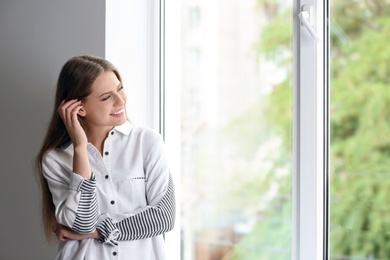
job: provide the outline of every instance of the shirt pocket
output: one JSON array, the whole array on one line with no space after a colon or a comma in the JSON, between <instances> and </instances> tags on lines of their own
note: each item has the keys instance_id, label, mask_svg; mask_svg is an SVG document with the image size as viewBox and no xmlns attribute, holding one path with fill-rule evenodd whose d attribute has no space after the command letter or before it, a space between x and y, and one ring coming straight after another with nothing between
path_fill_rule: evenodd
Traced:
<instances>
[{"instance_id":1,"label":"shirt pocket","mask_svg":"<svg viewBox=\"0 0 390 260\"><path fill-rule=\"evenodd\" d=\"M134 210L143 207L147 206L147 202L145 190L145 177L128 177L117 182L117 188L118 194L120 198L119 203L123 205L120 205L120 207L126 211L129 210Z\"/></svg>"}]
</instances>

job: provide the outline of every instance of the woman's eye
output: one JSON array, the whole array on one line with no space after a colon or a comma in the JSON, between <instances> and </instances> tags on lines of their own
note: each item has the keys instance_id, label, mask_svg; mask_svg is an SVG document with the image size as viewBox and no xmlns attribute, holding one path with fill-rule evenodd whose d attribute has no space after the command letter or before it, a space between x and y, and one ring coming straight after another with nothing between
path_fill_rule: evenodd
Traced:
<instances>
[{"instance_id":1,"label":"woman's eye","mask_svg":"<svg viewBox=\"0 0 390 260\"><path fill-rule=\"evenodd\" d=\"M122 85L118 90L118 92L122 91L124 88Z\"/></svg>"},{"instance_id":2,"label":"woman's eye","mask_svg":"<svg viewBox=\"0 0 390 260\"><path fill-rule=\"evenodd\" d=\"M108 100L111 96L110 95L108 96L103 98L102 101L104 101Z\"/></svg>"}]
</instances>

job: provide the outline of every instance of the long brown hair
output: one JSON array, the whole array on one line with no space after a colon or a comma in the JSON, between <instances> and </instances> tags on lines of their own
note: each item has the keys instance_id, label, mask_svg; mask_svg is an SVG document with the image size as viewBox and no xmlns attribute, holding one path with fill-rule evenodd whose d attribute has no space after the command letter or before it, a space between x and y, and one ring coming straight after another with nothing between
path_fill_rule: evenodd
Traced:
<instances>
[{"instance_id":1,"label":"long brown hair","mask_svg":"<svg viewBox=\"0 0 390 260\"><path fill-rule=\"evenodd\" d=\"M108 61L100 57L84 55L74 57L67 61L62 68L58 79L53 113L41 148L36 158L36 168L41 189L42 201L42 218L46 237L49 242L52 237L52 225L56 223L55 216L55 207L52 200L52 196L46 179L43 174L42 159L45 154L52 149L59 148L66 143L70 142L70 138L63 122L57 110L63 100L79 99L81 100L88 96L91 92L91 86L97 77L106 71L113 71L121 83L122 81L121 76L116 68Z\"/></svg>"}]
</instances>

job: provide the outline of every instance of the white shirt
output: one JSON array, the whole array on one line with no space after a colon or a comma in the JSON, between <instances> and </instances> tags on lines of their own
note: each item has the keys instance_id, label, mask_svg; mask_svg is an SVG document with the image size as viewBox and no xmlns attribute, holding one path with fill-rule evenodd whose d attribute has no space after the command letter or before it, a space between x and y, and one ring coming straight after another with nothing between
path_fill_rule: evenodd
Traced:
<instances>
[{"instance_id":1,"label":"white shirt","mask_svg":"<svg viewBox=\"0 0 390 260\"><path fill-rule=\"evenodd\" d=\"M135 126L127 122L111 130L104 143L103 157L93 145L89 143L87 147L93 177L89 180L83 178L77 174L72 172L73 160L73 145L49 151L43 158L43 165L44 175L48 182L56 210L55 214L58 222L69 227L78 232L87 234L94 232L97 227L104 236L101 241L94 239L61 242L56 259L73 260L83 259L88 260L110 259L143 260L165 260L163 233L173 229L175 216L175 202L173 185L164 152L164 146L161 136L155 131L148 128Z\"/></svg>"}]
</instances>

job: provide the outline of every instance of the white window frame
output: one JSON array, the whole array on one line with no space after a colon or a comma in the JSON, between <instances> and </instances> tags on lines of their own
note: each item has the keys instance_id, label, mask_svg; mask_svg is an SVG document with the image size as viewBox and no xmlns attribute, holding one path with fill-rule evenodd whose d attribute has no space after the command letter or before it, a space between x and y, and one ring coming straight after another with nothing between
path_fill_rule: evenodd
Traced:
<instances>
[{"instance_id":1,"label":"white window frame","mask_svg":"<svg viewBox=\"0 0 390 260\"><path fill-rule=\"evenodd\" d=\"M294 162L293 175L293 259L298 260L328 259L328 232L328 163L329 129L328 103L329 97L328 84L329 80L328 57L329 34L328 23L328 0L303 0L294 2L293 18L294 28L293 32L294 46L294 122L293 145ZM318 36L318 40L311 34L298 17L300 12L306 8L303 7L310 7L310 22L314 31Z\"/></svg>"},{"instance_id":2,"label":"white window frame","mask_svg":"<svg viewBox=\"0 0 390 260\"><path fill-rule=\"evenodd\" d=\"M161 0L163 4L164 15L161 16L164 18L164 44L162 60L164 64L163 74L164 84L169 84L169 91L164 92L164 101L160 104L164 104L164 122L162 124L164 127L164 134L168 157L172 177L175 184L176 204L176 221L174 230L166 234L167 253L168 255L167 259L180 260L182 255L181 248L181 222L180 215L181 209L180 204L181 193L180 180L181 142L180 144L181 126L180 122L181 114L180 106L181 90L181 36L181 0L171 0L165 5L165 0ZM165 125L169 125L169 129L165 129ZM169 66L164 65L169 63ZM166 107L165 104L170 104Z\"/></svg>"},{"instance_id":3,"label":"white window frame","mask_svg":"<svg viewBox=\"0 0 390 260\"><path fill-rule=\"evenodd\" d=\"M181 4L180 0L172 0L166 5L164 0L131 1L125 0L106 1L106 57L116 65L124 76L125 84L129 84L131 96L127 106L134 122L147 125L158 130L163 134L167 147L172 174L176 184L177 204L177 214L176 228L166 235L169 259L180 260L180 142L178 136L180 136L180 64ZM294 92L293 171L293 230L292 259L299 260L329 259L328 246L329 242L328 213L328 155L329 139L328 86L329 78L328 59L329 33L327 21L329 13L327 0L293 0ZM319 37L316 41L297 17L303 6L311 6L310 15L310 23ZM165 93L165 84L169 85L170 92ZM169 60L169 66L165 66L165 60ZM136 10L129 16L129 10ZM127 23L129 27L119 26ZM165 129L165 125L170 125L169 129Z\"/></svg>"},{"instance_id":4,"label":"white window frame","mask_svg":"<svg viewBox=\"0 0 390 260\"><path fill-rule=\"evenodd\" d=\"M294 72L294 94L293 167L293 232L292 259L299 260L329 259L328 196L329 191L328 164L329 132L329 115L328 111L329 95L329 67L328 62L329 30L327 22L329 13L327 0L294 0L293 6ZM171 59L176 56L179 60L180 39L176 36L180 34L180 18L175 18L174 12L180 13L180 2L176 1L165 8L167 17L171 17L170 22L165 30L170 33L166 40L165 56ZM175 67L165 67L167 81L176 94L166 92L166 97L171 103L181 97L176 93L180 93L180 65L180 59ZM310 22L320 39L315 39L302 24L298 16L304 6L310 6ZM180 122L180 107L178 102L176 111L167 111L166 117L176 118L170 121L176 122L176 128L180 128L177 122ZM181 153L176 149L176 155ZM176 130L175 135L180 132Z\"/></svg>"}]
</instances>

